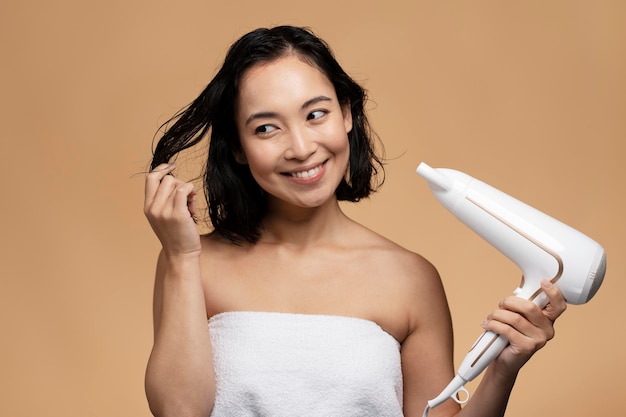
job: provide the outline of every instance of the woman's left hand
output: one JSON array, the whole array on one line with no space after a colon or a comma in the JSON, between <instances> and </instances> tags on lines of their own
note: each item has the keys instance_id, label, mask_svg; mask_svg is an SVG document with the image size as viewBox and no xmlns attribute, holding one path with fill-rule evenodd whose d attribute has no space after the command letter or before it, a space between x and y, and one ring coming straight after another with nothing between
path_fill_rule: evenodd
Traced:
<instances>
[{"instance_id":1,"label":"woman's left hand","mask_svg":"<svg viewBox=\"0 0 626 417\"><path fill-rule=\"evenodd\" d=\"M493 331L507 338L510 343L496 359L495 364L501 372L514 375L530 358L536 352L555 336L554 322L566 309L567 305L559 289L548 280L543 280L542 289L548 297L549 301L545 308L541 309L530 301L514 296L510 296L501 301L498 309L488 316L482 324L484 329Z\"/></svg>"}]
</instances>

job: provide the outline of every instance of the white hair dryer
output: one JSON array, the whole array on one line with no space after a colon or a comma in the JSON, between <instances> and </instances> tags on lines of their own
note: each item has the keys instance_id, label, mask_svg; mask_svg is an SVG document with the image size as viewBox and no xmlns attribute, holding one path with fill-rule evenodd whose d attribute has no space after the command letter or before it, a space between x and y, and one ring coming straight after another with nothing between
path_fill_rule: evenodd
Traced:
<instances>
[{"instance_id":1,"label":"white hair dryer","mask_svg":"<svg viewBox=\"0 0 626 417\"><path fill-rule=\"evenodd\" d=\"M434 169L422 162L417 169L417 173L428 181L429 187L437 199L461 221L514 262L522 271L522 283L512 294L532 301L542 308L548 303L547 296L541 290L541 280L548 279L559 288L567 302L573 304L584 304L593 297L602 283L606 269L605 250L596 242L577 230L462 172L443 168ZM439 395L427 403L430 409L451 398L461 404L470 398L459 399L457 394L462 391L468 394L464 384L474 379L491 363L508 344L506 338L486 330L477 340L461 364L455 377Z\"/></svg>"}]
</instances>

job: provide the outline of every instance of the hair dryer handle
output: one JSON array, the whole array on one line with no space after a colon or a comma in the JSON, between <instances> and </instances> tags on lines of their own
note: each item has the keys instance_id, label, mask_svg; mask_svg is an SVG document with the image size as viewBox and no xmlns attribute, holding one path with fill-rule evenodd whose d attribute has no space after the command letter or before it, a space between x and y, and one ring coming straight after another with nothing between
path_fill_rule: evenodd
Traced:
<instances>
[{"instance_id":1,"label":"hair dryer handle","mask_svg":"<svg viewBox=\"0 0 626 417\"><path fill-rule=\"evenodd\" d=\"M486 331L481 334L468 353L461 364L457 374L467 382L471 381L483 371L502 351L509 343L507 339L503 336L490 331ZM541 308L545 307L549 301L545 293L542 291L531 301ZM514 294L522 298L529 299L521 294Z\"/></svg>"},{"instance_id":2,"label":"hair dryer handle","mask_svg":"<svg viewBox=\"0 0 626 417\"><path fill-rule=\"evenodd\" d=\"M457 374L453 380L441 392L437 397L427 402L431 409L451 398L461 404L469 400L469 393L464 389L464 384L473 380L497 357L508 344L508 339L491 331L486 331L481 334L465 357L458 369ZM467 397L463 402L456 395L461 391L465 392Z\"/></svg>"},{"instance_id":3,"label":"hair dryer handle","mask_svg":"<svg viewBox=\"0 0 626 417\"><path fill-rule=\"evenodd\" d=\"M491 331L485 331L478 338L468 353L459 367L457 374L467 382L471 381L479 375L502 351L509 343L506 338Z\"/></svg>"},{"instance_id":4,"label":"hair dryer handle","mask_svg":"<svg viewBox=\"0 0 626 417\"><path fill-rule=\"evenodd\" d=\"M497 334L492 331L484 331L478 338L469 351L458 368L457 375L439 395L428 402L430 409L451 398L456 402L463 403L469 400L469 395L463 385L473 380L505 349L509 342L504 336ZM541 290L532 300L532 302L542 308L546 306L549 301L546 294ZM525 299L529 298L524 292L524 288L518 288L514 294ZM464 391L467 395L466 399L462 401L457 398L458 391Z\"/></svg>"},{"instance_id":5,"label":"hair dryer handle","mask_svg":"<svg viewBox=\"0 0 626 417\"><path fill-rule=\"evenodd\" d=\"M513 294L518 297L525 299L530 300L542 309L548 304L549 300L546 294L539 288L534 288L529 285L525 285L514 290ZM540 282L540 279L528 280L531 282Z\"/></svg>"}]
</instances>

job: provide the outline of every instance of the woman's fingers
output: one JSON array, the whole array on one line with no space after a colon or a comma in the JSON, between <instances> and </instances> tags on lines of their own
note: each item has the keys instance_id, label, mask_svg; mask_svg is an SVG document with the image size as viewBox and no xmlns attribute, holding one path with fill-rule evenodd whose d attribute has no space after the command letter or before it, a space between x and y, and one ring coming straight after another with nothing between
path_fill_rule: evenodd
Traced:
<instances>
[{"instance_id":1,"label":"woman's fingers","mask_svg":"<svg viewBox=\"0 0 626 417\"><path fill-rule=\"evenodd\" d=\"M522 338L517 338L518 335L531 339L536 339L536 345L541 346L553 337L554 333L551 322L542 316L538 308L533 304L511 305L517 303L509 302L504 304L502 308L496 310L488 316L487 320L489 321L490 329L506 337L513 343L522 341Z\"/></svg>"},{"instance_id":2,"label":"woman's fingers","mask_svg":"<svg viewBox=\"0 0 626 417\"><path fill-rule=\"evenodd\" d=\"M551 327L552 323L566 310L567 304L563 296L557 286L553 284L548 280L542 280L542 288L549 300L548 304L542 309L527 300L514 296L510 296L501 301L498 311L506 310L520 315L534 326L542 328ZM513 320L517 323L517 318ZM523 323L522 319L519 323Z\"/></svg>"},{"instance_id":3,"label":"woman's fingers","mask_svg":"<svg viewBox=\"0 0 626 417\"><path fill-rule=\"evenodd\" d=\"M175 169L175 164L164 164L157 167L153 171L149 173L146 180L145 213L150 217L157 217L168 216L173 213L176 216L192 214L195 212L195 188L193 184L184 182L169 174Z\"/></svg>"},{"instance_id":4,"label":"woman's fingers","mask_svg":"<svg viewBox=\"0 0 626 417\"><path fill-rule=\"evenodd\" d=\"M151 172L146 180L146 190L145 213L149 218L158 219L164 219L169 218L181 220L191 217L195 214L196 202L196 191L194 185L190 182L184 182L168 174L172 171L172 166L164 166L163 169L159 169Z\"/></svg>"},{"instance_id":5,"label":"woman's fingers","mask_svg":"<svg viewBox=\"0 0 626 417\"><path fill-rule=\"evenodd\" d=\"M491 313L481 325L486 330L490 330L505 337L510 343L496 359L499 368L511 372L517 372L530 357L554 337L554 321L566 310L566 303L558 287L546 280L542 284L542 289L547 295L549 302L543 310L531 301L511 295L500 302L498 309Z\"/></svg>"},{"instance_id":6,"label":"woman's fingers","mask_svg":"<svg viewBox=\"0 0 626 417\"><path fill-rule=\"evenodd\" d=\"M196 208L196 191L193 183L182 181L169 174L175 169L175 164L163 164L158 166L151 172L147 174L145 188L145 199L144 212L155 233L161 242L165 251L172 254L197 254L201 247L197 227L193 218Z\"/></svg>"},{"instance_id":7,"label":"woman's fingers","mask_svg":"<svg viewBox=\"0 0 626 417\"><path fill-rule=\"evenodd\" d=\"M546 279L542 284L542 288L550 301L545 308L541 309L528 300L513 296L506 297L500 304L499 308L489 315L484 323L483 327L502 335L510 341L512 349L521 353L531 354L542 347L554 337L554 322L565 310L567 305L559 289Z\"/></svg>"},{"instance_id":8,"label":"woman's fingers","mask_svg":"<svg viewBox=\"0 0 626 417\"><path fill-rule=\"evenodd\" d=\"M192 183L181 183L180 185L176 186L175 191L173 206L175 212L181 213L181 214L185 212L192 216L195 214L195 209L196 193L195 188Z\"/></svg>"},{"instance_id":9,"label":"woman's fingers","mask_svg":"<svg viewBox=\"0 0 626 417\"><path fill-rule=\"evenodd\" d=\"M543 314L553 323L567 308L567 304L562 294L556 285L552 284L549 280L544 280L542 283L542 289L547 296L549 300L549 302L543 310Z\"/></svg>"},{"instance_id":10,"label":"woman's fingers","mask_svg":"<svg viewBox=\"0 0 626 417\"><path fill-rule=\"evenodd\" d=\"M153 202L156 194L160 186L163 179L174 170L176 166L173 162L172 164L162 164L158 166L146 175L145 188L145 208L149 207Z\"/></svg>"}]
</instances>

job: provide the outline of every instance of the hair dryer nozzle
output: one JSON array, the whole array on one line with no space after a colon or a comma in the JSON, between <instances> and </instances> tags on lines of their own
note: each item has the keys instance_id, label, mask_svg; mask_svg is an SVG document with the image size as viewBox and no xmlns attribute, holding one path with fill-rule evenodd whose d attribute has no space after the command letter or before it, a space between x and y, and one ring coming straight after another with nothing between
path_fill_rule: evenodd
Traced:
<instances>
[{"instance_id":1,"label":"hair dryer nozzle","mask_svg":"<svg viewBox=\"0 0 626 417\"><path fill-rule=\"evenodd\" d=\"M446 191L452 188L453 182L438 170L434 169L426 164L427 163L421 162L416 171L419 175L426 179L430 185L438 188L443 191Z\"/></svg>"}]
</instances>

